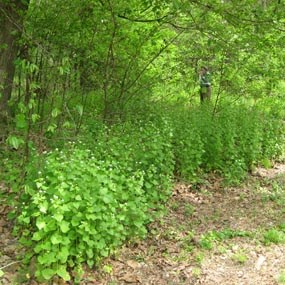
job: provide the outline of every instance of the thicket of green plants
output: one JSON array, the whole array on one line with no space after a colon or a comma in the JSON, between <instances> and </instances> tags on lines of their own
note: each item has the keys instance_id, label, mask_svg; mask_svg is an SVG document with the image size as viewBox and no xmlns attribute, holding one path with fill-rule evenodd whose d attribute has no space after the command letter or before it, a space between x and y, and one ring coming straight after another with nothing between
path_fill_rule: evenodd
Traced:
<instances>
[{"instance_id":1,"label":"thicket of green plants","mask_svg":"<svg viewBox=\"0 0 285 285\"><path fill-rule=\"evenodd\" d=\"M87 132L81 141L71 141L38 155L35 153L28 167L18 205L22 209L17 218L16 234L21 236L20 241L28 250L25 258L28 263L32 256L36 256L36 275L39 279L48 280L56 274L67 280L74 278L79 281L84 263L92 266L115 250L126 241L135 237L144 237L147 233L147 224L159 216L171 194L171 187L175 179L182 179L193 183L202 182L209 173L215 173L225 178L226 183L239 183L253 167L259 164L266 164L282 156L284 149L284 123L281 119L282 114L276 115L275 108L268 108L268 112L262 112L257 106L235 105L224 104L213 114L213 105L207 104L202 106L177 108L171 113L153 111L143 120L128 121L109 127L102 125L96 134ZM70 276L71 271L76 272L74 276Z\"/></svg>"},{"instance_id":2,"label":"thicket of green plants","mask_svg":"<svg viewBox=\"0 0 285 285\"><path fill-rule=\"evenodd\" d=\"M252 107L241 104L237 105L224 104L220 106L220 110L214 115L210 106L206 105L196 109L184 110L175 114L175 124L174 147L176 162L176 170L182 178L191 181L198 181L203 177L203 173L214 172L218 173L224 177L229 183L237 183L241 181L253 167L259 164L270 165L270 160L274 160L281 156L284 149L284 123L280 116L276 116L274 107L267 113L260 111L258 107Z\"/></svg>"},{"instance_id":3,"label":"thicket of green plants","mask_svg":"<svg viewBox=\"0 0 285 285\"><path fill-rule=\"evenodd\" d=\"M158 216L170 194L174 163L172 149L172 133L167 121L163 120L154 122L125 123L101 131L97 137L91 137L84 142L69 142L60 149L55 149L33 158L27 171L24 189L20 197L21 214L17 218L18 225L15 230L21 237L20 242L31 251L25 256L28 263L32 255L36 257L36 276L40 279L49 279L56 274L66 280L70 279L68 268L74 268L79 275L82 261L92 266L102 258L107 256L124 242L133 237L144 237L147 232L146 225L154 218Z\"/></svg>"}]
</instances>

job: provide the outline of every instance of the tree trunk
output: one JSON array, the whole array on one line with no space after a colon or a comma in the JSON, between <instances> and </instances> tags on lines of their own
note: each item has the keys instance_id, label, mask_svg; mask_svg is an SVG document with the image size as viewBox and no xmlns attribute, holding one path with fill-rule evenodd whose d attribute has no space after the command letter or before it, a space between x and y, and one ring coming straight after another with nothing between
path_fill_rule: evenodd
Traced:
<instances>
[{"instance_id":1,"label":"tree trunk","mask_svg":"<svg viewBox=\"0 0 285 285\"><path fill-rule=\"evenodd\" d=\"M11 97L15 67L14 62L17 56L19 49L18 40L21 35L23 27L23 23L24 13L28 7L28 1L14 0L10 1L0 0L0 119L6 117L9 112L8 102Z\"/></svg>"}]
</instances>

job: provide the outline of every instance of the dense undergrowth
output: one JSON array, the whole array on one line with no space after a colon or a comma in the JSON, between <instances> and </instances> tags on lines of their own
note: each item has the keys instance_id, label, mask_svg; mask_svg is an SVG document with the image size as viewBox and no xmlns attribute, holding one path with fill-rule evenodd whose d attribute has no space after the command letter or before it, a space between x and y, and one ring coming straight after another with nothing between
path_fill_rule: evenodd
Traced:
<instances>
[{"instance_id":1,"label":"dense undergrowth","mask_svg":"<svg viewBox=\"0 0 285 285\"><path fill-rule=\"evenodd\" d=\"M33 152L20 187L15 189L17 198L13 201L17 209L12 216L17 219L15 232L20 238L20 243L26 247L25 262L29 263L32 258L36 261L36 277L40 280L48 280L56 274L66 280L72 279L80 281L83 263L92 266L111 253L128 240L134 237L144 237L147 233L147 224L160 214L171 193L171 186L175 178L195 183L201 182L208 174L213 172L223 177L226 183L239 183L256 164L270 166L270 162L282 156L284 149L284 125L282 109L278 110L273 106L267 110L259 106L251 107L244 105L225 105L213 113L213 105L207 104L199 107L172 108L172 113L154 112L146 118L129 121L108 127L98 125L95 132L91 124L84 127L86 131L81 141L67 141L40 154ZM8 158L3 163L9 173L15 170ZM13 182L18 175L15 171L9 182Z\"/></svg>"},{"instance_id":2,"label":"dense undergrowth","mask_svg":"<svg viewBox=\"0 0 285 285\"><path fill-rule=\"evenodd\" d=\"M201 180L204 174L211 172L215 172L224 177L226 182L231 183L237 183L242 180L251 169L258 164L265 164L265 166L270 166L270 160L274 160L281 156L283 151L284 123L276 114L260 112L257 108L242 106L226 106L215 114L211 113L211 106L204 106L196 110L186 110L176 113L174 129L174 150L176 162L176 170L181 178L192 182Z\"/></svg>"}]
</instances>

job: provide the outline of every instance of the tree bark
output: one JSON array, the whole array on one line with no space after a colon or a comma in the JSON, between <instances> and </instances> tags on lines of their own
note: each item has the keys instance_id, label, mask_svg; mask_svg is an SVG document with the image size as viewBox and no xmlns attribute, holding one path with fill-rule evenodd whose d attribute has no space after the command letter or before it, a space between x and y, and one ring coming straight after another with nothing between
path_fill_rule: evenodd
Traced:
<instances>
[{"instance_id":1,"label":"tree bark","mask_svg":"<svg viewBox=\"0 0 285 285\"><path fill-rule=\"evenodd\" d=\"M4 0L0 0L0 119L6 117L9 112L8 102L11 97L13 84L13 80L15 71L15 66L14 62L17 56L20 47L18 41L21 36L23 28L23 20L25 12L28 7L28 1L15 0L9 1Z\"/></svg>"}]
</instances>

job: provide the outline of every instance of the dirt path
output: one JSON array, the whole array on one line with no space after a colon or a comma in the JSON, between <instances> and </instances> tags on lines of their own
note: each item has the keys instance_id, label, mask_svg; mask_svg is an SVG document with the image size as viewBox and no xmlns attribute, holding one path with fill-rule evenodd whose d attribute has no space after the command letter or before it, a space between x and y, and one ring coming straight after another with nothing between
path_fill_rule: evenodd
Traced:
<instances>
[{"instance_id":1,"label":"dirt path","mask_svg":"<svg viewBox=\"0 0 285 285\"><path fill-rule=\"evenodd\" d=\"M156 285L195 285L199 284L208 285L262 285L285 284L285 165L280 164L269 170L259 169L240 187L223 187L220 181L214 178L205 185L195 189L190 185L178 184L169 203L166 215L160 220L150 225L148 238L142 241L134 241L106 260L100 270L88 272L81 284L86 285L96 284L109 285L129 284ZM5 218L6 209L1 209L0 214L1 253L0 258L0 267L12 264L2 270L6 273L2 279L2 284L22 284L12 283L19 265L14 256L16 243L11 234L11 229ZM51 285L68 284L55 282ZM33 281L29 284L38 284Z\"/></svg>"}]
</instances>

